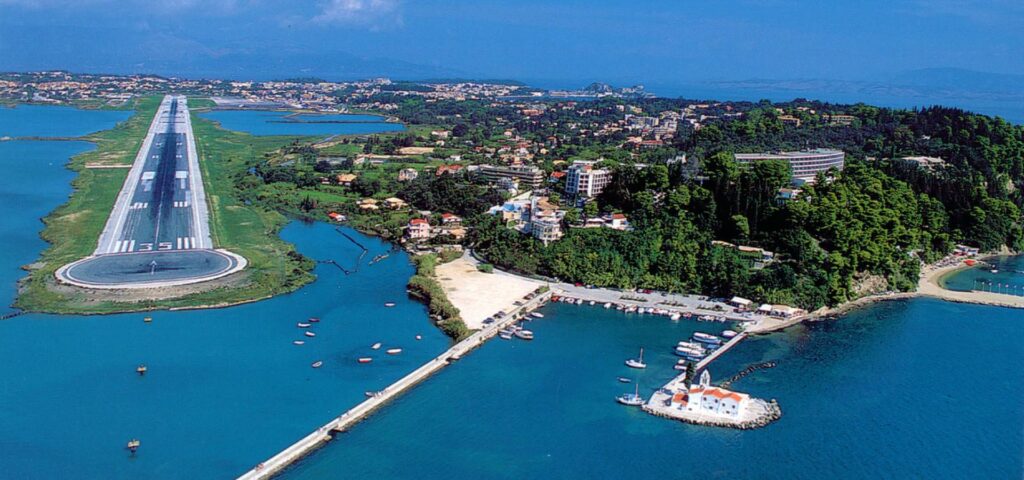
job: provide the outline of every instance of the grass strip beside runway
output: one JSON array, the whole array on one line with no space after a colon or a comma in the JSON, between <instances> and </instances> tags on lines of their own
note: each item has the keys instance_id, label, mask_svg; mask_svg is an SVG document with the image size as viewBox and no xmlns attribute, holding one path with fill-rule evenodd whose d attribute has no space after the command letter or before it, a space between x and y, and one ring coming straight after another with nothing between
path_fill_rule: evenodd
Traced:
<instances>
[{"instance_id":1,"label":"grass strip beside runway","mask_svg":"<svg viewBox=\"0 0 1024 480\"><path fill-rule=\"evenodd\" d=\"M137 99L135 115L111 129L82 137L98 146L94 150L72 157L68 167L77 172L70 199L43 219L45 226L41 235L50 245L30 268L30 274L22 283L15 306L30 311L58 313L107 313L166 308L232 304L258 299L293 290L311 281L312 262L295 253L293 246L280 239L277 234L288 220L279 213L253 205L245 205L236 198L234 180L247 170L254 159L262 158L264 152L278 148L292 139L279 137L260 137L224 130L209 121L193 116L193 124L210 211L210 225L215 247L225 248L243 256L249 261L244 280L219 288L170 299L137 301L110 300L94 292L56 287L54 272L61 266L92 254L128 170L86 168L86 164L129 164L134 160L162 97Z\"/></svg>"}]
</instances>

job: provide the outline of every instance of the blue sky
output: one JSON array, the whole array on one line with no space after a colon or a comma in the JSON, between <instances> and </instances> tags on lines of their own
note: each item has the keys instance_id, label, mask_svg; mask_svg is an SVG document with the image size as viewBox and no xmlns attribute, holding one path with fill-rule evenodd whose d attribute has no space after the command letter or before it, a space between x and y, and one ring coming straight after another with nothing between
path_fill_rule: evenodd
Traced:
<instances>
[{"instance_id":1,"label":"blue sky","mask_svg":"<svg viewBox=\"0 0 1024 480\"><path fill-rule=\"evenodd\" d=\"M565 1L307 0L0 0L0 70L57 68L96 72L149 72L195 76L275 78L311 75L333 78L379 74L401 77L454 76L548 80L670 83L709 80L816 78L868 80L920 68L947 67L1024 75L1024 0L915 1L785 1L763 0L733 1Z\"/></svg>"}]
</instances>

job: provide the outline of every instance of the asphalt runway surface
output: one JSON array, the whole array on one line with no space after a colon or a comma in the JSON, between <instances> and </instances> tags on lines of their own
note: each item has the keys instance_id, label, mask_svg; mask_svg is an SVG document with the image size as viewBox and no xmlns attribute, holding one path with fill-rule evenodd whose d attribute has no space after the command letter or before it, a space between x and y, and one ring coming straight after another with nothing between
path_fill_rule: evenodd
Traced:
<instances>
[{"instance_id":1,"label":"asphalt runway surface","mask_svg":"<svg viewBox=\"0 0 1024 480\"><path fill-rule=\"evenodd\" d=\"M65 278L74 282L95 286L108 287L129 284L138 285L170 283L197 277L207 277L231 270L239 264L236 258L215 250L178 250L105 255L91 258L70 265L63 273Z\"/></svg>"}]
</instances>

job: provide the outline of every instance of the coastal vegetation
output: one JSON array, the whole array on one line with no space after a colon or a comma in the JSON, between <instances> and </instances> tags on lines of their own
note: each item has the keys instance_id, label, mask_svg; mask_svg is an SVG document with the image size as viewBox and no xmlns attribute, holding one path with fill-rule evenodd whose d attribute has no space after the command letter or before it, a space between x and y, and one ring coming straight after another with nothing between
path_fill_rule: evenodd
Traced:
<instances>
[{"instance_id":1,"label":"coastal vegetation","mask_svg":"<svg viewBox=\"0 0 1024 480\"><path fill-rule=\"evenodd\" d=\"M416 273L409 281L408 286L410 293L424 300L427 305L431 317L442 331L455 341L459 341L470 335L470 331L462 319L459 311L448 299L443 289L436 279L435 267L441 259L437 254L430 253L413 257L413 261L416 266Z\"/></svg>"}]
</instances>

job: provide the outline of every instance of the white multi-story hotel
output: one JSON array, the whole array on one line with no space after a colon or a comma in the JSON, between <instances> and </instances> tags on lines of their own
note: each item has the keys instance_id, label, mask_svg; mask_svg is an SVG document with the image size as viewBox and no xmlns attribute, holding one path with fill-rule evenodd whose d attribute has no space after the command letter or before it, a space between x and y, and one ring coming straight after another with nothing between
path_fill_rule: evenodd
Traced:
<instances>
[{"instance_id":1,"label":"white multi-story hotel","mask_svg":"<svg viewBox=\"0 0 1024 480\"><path fill-rule=\"evenodd\" d=\"M600 194L607 185L611 182L612 176L612 172L608 170L594 168L597 162L592 161L576 160L568 169L566 175L566 193L577 198L591 198Z\"/></svg>"},{"instance_id":2,"label":"white multi-story hotel","mask_svg":"<svg viewBox=\"0 0 1024 480\"><path fill-rule=\"evenodd\" d=\"M758 153L738 154L734 155L736 162L743 165L758 161L769 160L782 160L789 164L793 179L799 183L813 183L817 174L833 168L842 170L845 163L845 153L839 150L831 149L814 149L805 151L772 153Z\"/></svg>"}]
</instances>

